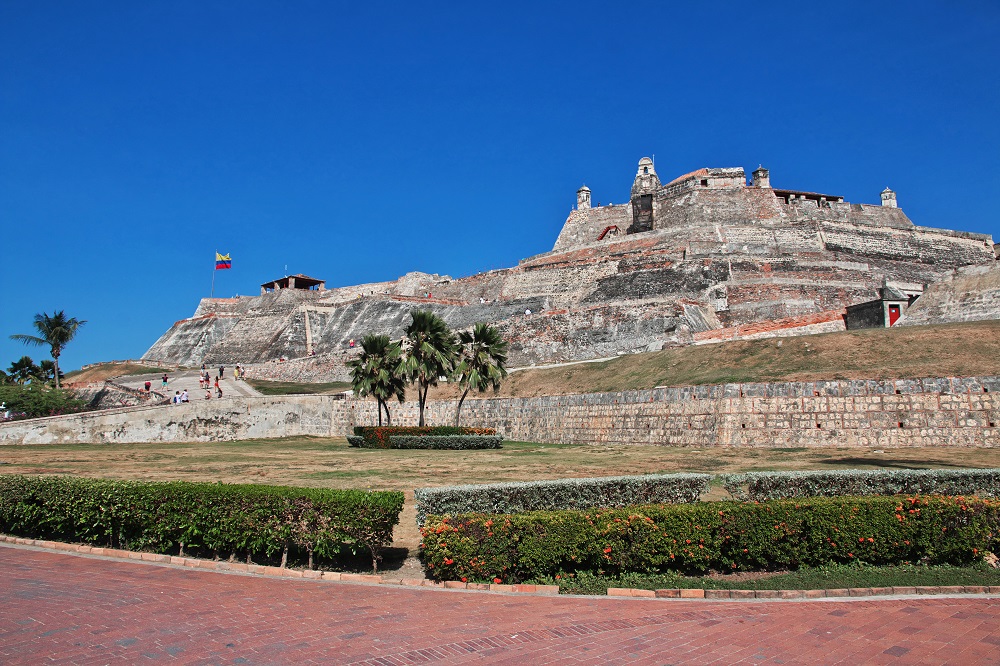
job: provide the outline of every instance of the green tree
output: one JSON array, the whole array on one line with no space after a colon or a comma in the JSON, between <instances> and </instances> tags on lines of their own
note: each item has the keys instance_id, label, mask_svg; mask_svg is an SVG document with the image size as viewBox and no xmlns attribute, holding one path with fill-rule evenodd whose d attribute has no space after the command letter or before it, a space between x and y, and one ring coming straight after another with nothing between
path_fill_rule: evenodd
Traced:
<instances>
[{"instance_id":1,"label":"green tree","mask_svg":"<svg viewBox=\"0 0 1000 666\"><path fill-rule=\"evenodd\" d=\"M354 391L361 397L371 395L376 398L378 405L378 423L382 426L382 410L385 410L387 426L392 424L388 403L394 396L400 403L404 402L406 381L401 369L402 351L400 342L391 342L389 336L370 334L361 339L361 353L359 357L348 362L347 366L351 368L351 380Z\"/></svg>"},{"instance_id":2,"label":"green tree","mask_svg":"<svg viewBox=\"0 0 1000 666\"><path fill-rule=\"evenodd\" d=\"M56 367L54 362L49 360L42 360L39 364L41 372L41 377L46 381L52 381L55 377ZM59 370L59 377L60 383L64 378L64 374Z\"/></svg>"},{"instance_id":3,"label":"green tree","mask_svg":"<svg viewBox=\"0 0 1000 666\"><path fill-rule=\"evenodd\" d=\"M417 384L419 411L419 426L425 426L424 414L429 386L436 386L440 377L446 377L452 374L456 363L458 346L454 335L442 319L430 311L414 309L411 313L412 322L405 329L407 348L402 366L406 377Z\"/></svg>"},{"instance_id":4,"label":"green tree","mask_svg":"<svg viewBox=\"0 0 1000 666\"><path fill-rule=\"evenodd\" d=\"M42 346L49 345L54 365L55 387L60 388L60 376L58 360L65 346L74 339L78 331L86 322L65 316L65 311L59 311L50 316L45 313L36 314L33 323L38 335L15 334L9 337L13 340L18 340L30 345Z\"/></svg>"},{"instance_id":5,"label":"green tree","mask_svg":"<svg viewBox=\"0 0 1000 666\"><path fill-rule=\"evenodd\" d=\"M460 352L459 361L453 375L460 387L464 389L456 409L455 426L459 425L461 409L468 393L472 388L482 393L491 387L495 393L499 390L501 382L507 375L506 367L508 343L503 339L498 329L482 322L476 324L471 332L463 331L459 333Z\"/></svg>"},{"instance_id":6,"label":"green tree","mask_svg":"<svg viewBox=\"0 0 1000 666\"><path fill-rule=\"evenodd\" d=\"M7 371L14 383L22 386L28 382L37 381L42 379L42 370L33 361L30 357L25 355L11 364Z\"/></svg>"}]
</instances>

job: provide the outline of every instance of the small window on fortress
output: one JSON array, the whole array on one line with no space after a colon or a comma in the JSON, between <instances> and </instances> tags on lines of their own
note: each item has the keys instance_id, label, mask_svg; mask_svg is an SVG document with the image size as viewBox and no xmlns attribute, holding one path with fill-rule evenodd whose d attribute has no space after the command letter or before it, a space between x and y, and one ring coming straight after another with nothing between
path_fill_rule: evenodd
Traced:
<instances>
[{"instance_id":1,"label":"small window on fortress","mask_svg":"<svg viewBox=\"0 0 1000 666\"><path fill-rule=\"evenodd\" d=\"M644 174L648 174L648 167L643 167L643 172Z\"/></svg>"},{"instance_id":2,"label":"small window on fortress","mask_svg":"<svg viewBox=\"0 0 1000 666\"><path fill-rule=\"evenodd\" d=\"M706 187L708 186L708 181L707 179L703 179L702 181L701 179L701 186Z\"/></svg>"}]
</instances>

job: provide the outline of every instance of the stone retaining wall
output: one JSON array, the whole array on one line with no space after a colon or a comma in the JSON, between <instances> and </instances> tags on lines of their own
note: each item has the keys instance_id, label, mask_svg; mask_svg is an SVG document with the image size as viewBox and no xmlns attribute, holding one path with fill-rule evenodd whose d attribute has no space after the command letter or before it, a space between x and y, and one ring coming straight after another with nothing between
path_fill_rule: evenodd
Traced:
<instances>
[{"instance_id":1,"label":"stone retaining wall","mask_svg":"<svg viewBox=\"0 0 1000 666\"><path fill-rule=\"evenodd\" d=\"M462 424L494 427L509 440L561 443L644 444L701 447L730 446L761 447L887 447L926 446L1000 447L1000 376L887 381L860 380L805 383L733 384L561 396L467 400L463 408ZM116 410L0 424L0 444L216 441L305 435L344 436L354 424L373 424L378 419L373 401L337 400L330 396L270 396L193 402L189 404ZM455 401L429 402L425 419L432 424L453 423ZM417 403L392 404L394 424L416 425Z\"/></svg>"}]
</instances>

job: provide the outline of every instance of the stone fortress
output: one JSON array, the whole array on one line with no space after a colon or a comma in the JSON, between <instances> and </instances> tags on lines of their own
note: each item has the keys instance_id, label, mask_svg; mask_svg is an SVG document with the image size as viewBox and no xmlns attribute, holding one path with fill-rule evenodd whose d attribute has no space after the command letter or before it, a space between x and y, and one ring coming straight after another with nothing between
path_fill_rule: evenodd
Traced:
<instances>
[{"instance_id":1,"label":"stone fortress","mask_svg":"<svg viewBox=\"0 0 1000 666\"><path fill-rule=\"evenodd\" d=\"M372 332L399 338L413 308L431 309L457 330L481 321L493 322L511 342L511 367L611 357L615 355L724 340L844 330L848 306L902 299L895 312L906 323L906 309L931 283L960 284L968 272L978 275L976 284L988 283L986 295L970 301L978 308L972 315L947 298L919 323L947 320L941 313L962 310L960 319L999 318L1000 283L997 279L995 246L989 235L916 226L898 206L895 193L886 188L878 205L848 203L841 196L773 188L767 168L756 168L749 185L742 167L701 169L662 184L649 157L639 161L628 203L593 207L590 190L583 186L551 252L524 259L516 266L456 279L414 272L393 281L327 289L323 281L298 274L263 284L260 296L202 300L193 317L176 322L145 354L143 359L185 365L242 363L259 379L346 380L345 361L354 355L348 343Z\"/></svg>"}]
</instances>

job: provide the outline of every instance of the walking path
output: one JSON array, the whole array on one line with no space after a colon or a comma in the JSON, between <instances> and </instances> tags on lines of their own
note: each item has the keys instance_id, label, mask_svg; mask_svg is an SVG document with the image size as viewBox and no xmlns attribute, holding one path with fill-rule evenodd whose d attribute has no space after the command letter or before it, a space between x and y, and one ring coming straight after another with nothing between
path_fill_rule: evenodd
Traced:
<instances>
[{"instance_id":1,"label":"walking path","mask_svg":"<svg viewBox=\"0 0 1000 666\"><path fill-rule=\"evenodd\" d=\"M115 378L115 382L131 388L143 389L145 381L151 381L153 391L158 391L169 398L179 391L188 390L191 401L204 399L205 390L199 387L199 370L180 370L172 373L167 373L169 379L167 388L161 388L162 373L124 376ZM262 395L245 381L236 381L232 376L233 368L226 367L225 376L220 382L224 398L236 396L252 397ZM218 373L218 368L209 369L213 382ZM215 392L213 387L212 394L214 400Z\"/></svg>"},{"instance_id":2,"label":"walking path","mask_svg":"<svg viewBox=\"0 0 1000 666\"><path fill-rule=\"evenodd\" d=\"M149 660L212 664L357 663L388 665L421 663L570 664L590 663L851 664L1000 664L1000 599L993 597L922 597L816 601L696 601L534 596L448 590L416 589L234 575L3 545L0 549L0 663L134 663Z\"/></svg>"}]
</instances>

